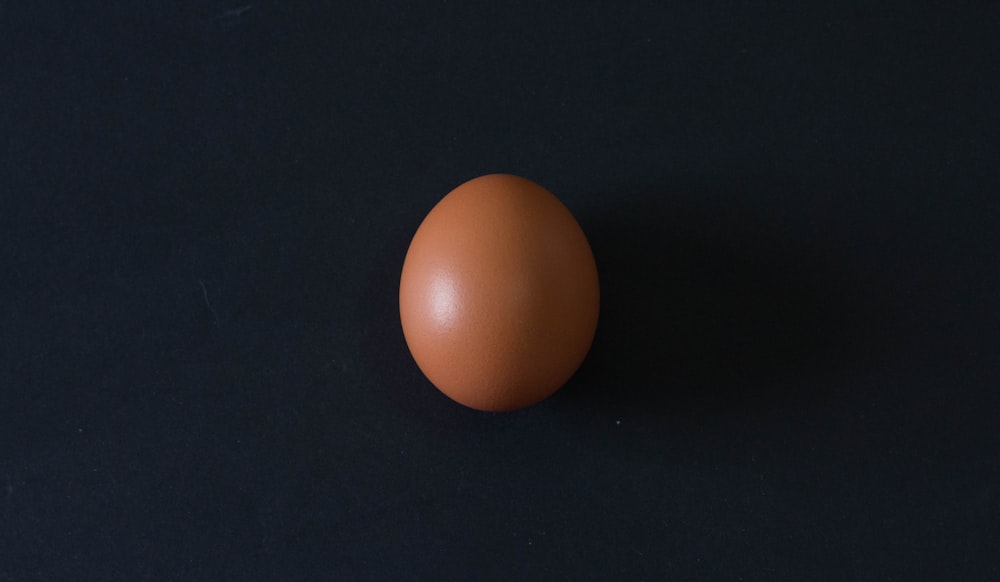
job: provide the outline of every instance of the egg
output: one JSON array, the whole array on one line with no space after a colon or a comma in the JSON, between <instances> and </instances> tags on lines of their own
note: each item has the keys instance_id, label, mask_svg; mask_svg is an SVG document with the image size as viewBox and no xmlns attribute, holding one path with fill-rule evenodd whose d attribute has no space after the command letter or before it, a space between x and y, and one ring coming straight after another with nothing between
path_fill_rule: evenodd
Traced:
<instances>
[{"instance_id":1,"label":"egg","mask_svg":"<svg viewBox=\"0 0 1000 582\"><path fill-rule=\"evenodd\" d=\"M530 406L553 394L574 374L590 349L597 326L599 310L599 280L593 254L585 234L569 210L548 190L525 178L501 173L474 178L451 191L431 210L414 234L403 264L399 293L400 318L405 341L418 367L436 388L458 403L481 411L510 411Z\"/></svg>"}]
</instances>

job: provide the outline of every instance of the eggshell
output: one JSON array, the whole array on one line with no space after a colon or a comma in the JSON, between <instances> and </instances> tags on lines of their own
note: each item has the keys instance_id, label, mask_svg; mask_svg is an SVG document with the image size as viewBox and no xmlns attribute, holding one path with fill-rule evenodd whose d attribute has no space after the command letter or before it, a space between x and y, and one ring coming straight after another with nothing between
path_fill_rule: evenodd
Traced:
<instances>
[{"instance_id":1,"label":"eggshell","mask_svg":"<svg viewBox=\"0 0 1000 582\"><path fill-rule=\"evenodd\" d=\"M428 214L413 237L405 259L400 282L400 318L406 342L419 368L440 391L463 405L483 411L509 411L529 406L551 395L571 377L586 356L596 331L599 308L599 287L597 269L589 243L570 211L546 189L524 178L500 173L472 179L449 193Z\"/></svg>"}]
</instances>

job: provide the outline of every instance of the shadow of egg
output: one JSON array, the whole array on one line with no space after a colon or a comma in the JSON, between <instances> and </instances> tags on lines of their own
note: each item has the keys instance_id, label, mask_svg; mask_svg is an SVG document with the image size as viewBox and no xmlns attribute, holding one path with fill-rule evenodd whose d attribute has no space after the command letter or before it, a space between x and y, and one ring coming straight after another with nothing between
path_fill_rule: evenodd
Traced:
<instances>
[{"instance_id":1,"label":"shadow of egg","mask_svg":"<svg viewBox=\"0 0 1000 582\"><path fill-rule=\"evenodd\" d=\"M895 340L886 322L893 307L874 279L838 253L838 243L809 227L810 214L799 208L773 210L753 197L777 194L779 201L800 200L805 196L790 185L764 179L742 181L739 186L630 188L626 196L610 192L600 198L609 202L609 208L582 217L598 263L602 295L601 316L595 341L587 360L559 397L598 410L697 416L728 410L759 411L799 398L822 398L838 373L867 364L888 351Z\"/></svg>"}]
</instances>

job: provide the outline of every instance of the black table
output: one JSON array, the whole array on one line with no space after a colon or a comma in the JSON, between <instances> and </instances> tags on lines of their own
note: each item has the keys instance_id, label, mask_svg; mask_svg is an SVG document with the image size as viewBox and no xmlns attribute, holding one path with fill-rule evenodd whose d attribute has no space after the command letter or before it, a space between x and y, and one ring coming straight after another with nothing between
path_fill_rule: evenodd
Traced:
<instances>
[{"instance_id":1,"label":"black table","mask_svg":"<svg viewBox=\"0 0 1000 582\"><path fill-rule=\"evenodd\" d=\"M430 2L76 3L47 1L0 6L0 580L665 580L1000 580L1000 301L1000 9L988 2L954 3L935 11L847 6L766 8L758 3L502 3ZM521 174L549 188L574 212L590 238L602 277L602 317L591 355L568 385L540 405L511 414L474 413L451 402L425 381L407 352L397 317L398 276L409 239L435 201L466 179L493 172Z\"/></svg>"}]
</instances>

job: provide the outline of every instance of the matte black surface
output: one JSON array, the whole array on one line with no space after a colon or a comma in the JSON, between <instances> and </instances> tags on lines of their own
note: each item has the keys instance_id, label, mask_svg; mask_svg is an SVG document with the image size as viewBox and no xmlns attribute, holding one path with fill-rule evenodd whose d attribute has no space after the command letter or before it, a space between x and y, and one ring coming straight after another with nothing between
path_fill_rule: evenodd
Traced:
<instances>
[{"instance_id":1,"label":"matte black surface","mask_svg":"<svg viewBox=\"0 0 1000 582\"><path fill-rule=\"evenodd\" d=\"M1000 11L991 2L954 2L935 12L898 8L764 8L761 3L468 3L462 2L154 3L41 1L0 6L0 580L224 580L412 579L1000 580L1000 301ZM602 277L602 320L590 358L563 391L534 408L511 414L477 414L445 399L422 377L406 350L398 322L398 276L409 237L436 200L470 177L500 171L524 175L550 188L575 213L591 240Z\"/></svg>"}]
</instances>

